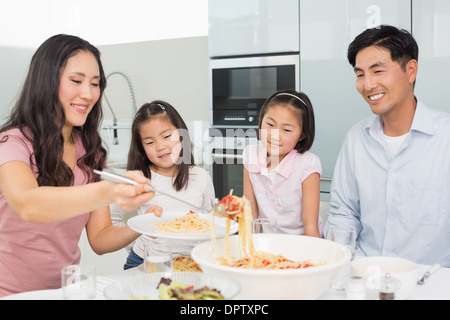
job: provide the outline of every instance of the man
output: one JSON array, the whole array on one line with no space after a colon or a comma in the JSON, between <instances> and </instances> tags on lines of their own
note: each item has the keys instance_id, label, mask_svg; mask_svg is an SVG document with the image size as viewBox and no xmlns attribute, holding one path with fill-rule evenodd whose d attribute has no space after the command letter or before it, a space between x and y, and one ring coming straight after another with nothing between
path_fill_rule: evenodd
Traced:
<instances>
[{"instance_id":1,"label":"man","mask_svg":"<svg viewBox=\"0 0 450 320\"><path fill-rule=\"evenodd\" d=\"M378 255L403 257L422 264L439 263L443 266L450 267L450 115L429 108L414 96L414 89L418 68L418 45L410 33L391 26L381 26L362 32L348 47L348 60L355 70L357 90L369 105L375 115L360 122L350 129L344 142L336 164L331 191L331 207L325 229L326 235L331 226L349 226L356 230L358 237L357 255L374 256Z\"/></svg>"}]
</instances>

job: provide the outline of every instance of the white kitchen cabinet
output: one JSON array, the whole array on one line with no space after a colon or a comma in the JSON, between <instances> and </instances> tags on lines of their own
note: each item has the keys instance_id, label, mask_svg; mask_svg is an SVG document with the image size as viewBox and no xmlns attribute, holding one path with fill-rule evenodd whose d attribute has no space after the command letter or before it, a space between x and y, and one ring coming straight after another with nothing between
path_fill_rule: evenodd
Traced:
<instances>
[{"instance_id":1,"label":"white kitchen cabinet","mask_svg":"<svg viewBox=\"0 0 450 320\"><path fill-rule=\"evenodd\" d=\"M450 113L450 104L448 101L448 92L450 85L450 42L449 38L450 32L450 1L446 0L413 0L413 21L412 32L419 46L419 71L416 83L415 93L417 97L430 107L442 110Z\"/></svg>"},{"instance_id":2,"label":"white kitchen cabinet","mask_svg":"<svg viewBox=\"0 0 450 320\"><path fill-rule=\"evenodd\" d=\"M299 0L208 0L209 14L209 53L210 57L245 55L274 53L295 52L299 52Z\"/></svg>"},{"instance_id":3,"label":"white kitchen cabinet","mask_svg":"<svg viewBox=\"0 0 450 320\"><path fill-rule=\"evenodd\" d=\"M346 133L351 126L371 114L370 108L356 90L354 72L347 60L347 52L348 46L356 36L369 27L374 27L380 24L391 24L409 30L411 29L411 0L300 0L300 46L301 74L300 87L310 98L314 107L316 119L316 136L312 151L320 157L323 168L323 178L332 178L336 160ZM321 190L326 192L329 188L330 180L322 181Z\"/></svg>"}]
</instances>

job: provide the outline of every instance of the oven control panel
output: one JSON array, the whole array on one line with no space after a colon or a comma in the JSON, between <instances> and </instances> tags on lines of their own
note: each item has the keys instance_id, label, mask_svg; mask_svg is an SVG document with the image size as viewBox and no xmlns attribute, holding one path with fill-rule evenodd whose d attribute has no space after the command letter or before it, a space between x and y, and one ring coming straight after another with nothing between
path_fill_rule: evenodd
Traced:
<instances>
[{"instance_id":1,"label":"oven control panel","mask_svg":"<svg viewBox=\"0 0 450 320\"><path fill-rule=\"evenodd\" d=\"M209 135L211 144L214 148L223 149L244 149L248 144L252 144L257 143L257 133L258 131L256 127L252 128L209 128Z\"/></svg>"},{"instance_id":2,"label":"oven control panel","mask_svg":"<svg viewBox=\"0 0 450 320\"><path fill-rule=\"evenodd\" d=\"M224 126L257 126L258 122L258 110L214 110L212 113L213 118L212 121L213 125Z\"/></svg>"}]
</instances>

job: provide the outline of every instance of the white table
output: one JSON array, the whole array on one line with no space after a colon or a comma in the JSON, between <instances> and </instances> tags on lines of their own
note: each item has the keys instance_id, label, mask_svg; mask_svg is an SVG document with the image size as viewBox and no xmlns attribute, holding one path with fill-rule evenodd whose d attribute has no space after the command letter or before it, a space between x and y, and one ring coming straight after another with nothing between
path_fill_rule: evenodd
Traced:
<instances>
[{"instance_id":1,"label":"white table","mask_svg":"<svg viewBox=\"0 0 450 320\"><path fill-rule=\"evenodd\" d=\"M414 293L410 298L410 300L450 300L450 268L441 268L435 272L430 278L426 279L424 285L417 285ZM333 289L329 289L319 300L342 300L346 299L346 295L344 291L338 291ZM431 266L425 265L418 265L418 274L417 278L420 279L425 272L429 270Z\"/></svg>"},{"instance_id":2,"label":"white table","mask_svg":"<svg viewBox=\"0 0 450 320\"><path fill-rule=\"evenodd\" d=\"M425 285L418 285L413 295L410 299L413 300L450 300L450 268L441 268L428 279L426 281ZM44 290L27 292L5 297L3 300L63 300L62 289L56 289L54 290ZM106 298L103 294L104 287L117 280L123 279L137 274L141 274L143 272L138 268L134 269L130 269L107 277L97 277L97 293L96 300L105 300ZM346 295L344 291L338 291L330 288L319 300L342 300L346 299ZM422 265L418 265L418 280L431 266Z\"/></svg>"}]
</instances>

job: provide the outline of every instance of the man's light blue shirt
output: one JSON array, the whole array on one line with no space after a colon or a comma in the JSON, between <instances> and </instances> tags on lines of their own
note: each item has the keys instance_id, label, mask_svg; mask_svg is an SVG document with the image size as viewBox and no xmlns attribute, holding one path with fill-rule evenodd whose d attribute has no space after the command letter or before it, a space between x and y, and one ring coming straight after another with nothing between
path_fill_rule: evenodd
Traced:
<instances>
[{"instance_id":1,"label":"man's light blue shirt","mask_svg":"<svg viewBox=\"0 0 450 320\"><path fill-rule=\"evenodd\" d=\"M377 256L398 256L423 264L439 263L443 266L450 267L450 115L427 107L418 100L416 110L410 133L396 155L391 160L388 154L384 137L382 120L380 116L375 115L356 124L348 133L344 142L336 164L331 189L331 207L324 230L326 235L330 226L351 226L357 231L359 245L356 255Z\"/></svg>"}]
</instances>

